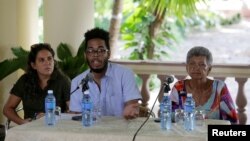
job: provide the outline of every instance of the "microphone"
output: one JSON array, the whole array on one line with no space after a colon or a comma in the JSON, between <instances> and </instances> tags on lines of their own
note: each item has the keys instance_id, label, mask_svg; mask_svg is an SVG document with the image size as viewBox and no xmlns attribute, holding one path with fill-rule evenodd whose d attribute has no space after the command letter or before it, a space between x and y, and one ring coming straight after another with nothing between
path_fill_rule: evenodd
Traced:
<instances>
[{"instance_id":1,"label":"microphone","mask_svg":"<svg viewBox=\"0 0 250 141\"><path fill-rule=\"evenodd\" d=\"M83 92L89 89L88 82L88 81L92 82L93 80L93 74L92 73L88 73L84 79L83 78L80 84L81 86L82 84L82 92Z\"/></svg>"},{"instance_id":2,"label":"microphone","mask_svg":"<svg viewBox=\"0 0 250 141\"><path fill-rule=\"evenodd\" d=\"M174 81L174 80L173 76L169 76L167 77L166 78L166 82L165 80L164 85L168 85Z\"/></svg>"},{"instance_id":3,"label":"microphone","mask_svg":"<svg viewBox=\"0 0 250 141\"><path fill-rule=\"evenodd\" d=\"M170 76L166 77L166 80L163 85L164 89L164 93L167 93L171 90L169 84L173 82L174 80L173 76Z\"/></svg>"},{"instance_id":4,"label":"microphone","mask_svg":"<svg viewBox=\"0 0 250 141\"><path fill-rule=\"evenodd\" d=\"M93 80L93 74L92 73L88 73L85 77L85 78L82 79L81 83L79 83L79 84L74 91L71 92L70 95L72 94L81 87L82 87L82 91L83 89L84 91L88 89L89 88L87 84L88 84L88 81L92 82Z\"/></svg>"}]
</instances>

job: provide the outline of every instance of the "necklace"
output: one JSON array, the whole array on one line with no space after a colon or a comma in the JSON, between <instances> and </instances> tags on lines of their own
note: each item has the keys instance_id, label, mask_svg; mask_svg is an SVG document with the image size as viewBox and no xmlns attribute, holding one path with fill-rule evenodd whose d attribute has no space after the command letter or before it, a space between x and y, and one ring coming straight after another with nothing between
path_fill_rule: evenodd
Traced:
<instances>
[{"instance_id":1,"label":"necklace","mask_svg":"<svg viewBox=\"0 0 250 141\"><path fill-rule=\"evenodd\" d=\"M205 87L198 87L194 85L193 87L190 82L191 81L188 81L187 86L187 92L188 92L192 93L194 101L195 101L196 105L196 106L200 106L205 104L207 102L211 95L212 91L212 83L208 81L207 83L203 85Z\"/></svg>"}]
</instances>

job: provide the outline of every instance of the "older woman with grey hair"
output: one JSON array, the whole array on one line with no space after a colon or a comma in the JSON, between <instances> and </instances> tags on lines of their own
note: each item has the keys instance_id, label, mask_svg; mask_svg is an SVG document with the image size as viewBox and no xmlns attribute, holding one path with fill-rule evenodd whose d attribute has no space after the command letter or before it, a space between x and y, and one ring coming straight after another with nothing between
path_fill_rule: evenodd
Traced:
<instances>
[{"instance_id":1,"label":"older woman with grey hair","mask_svg":"<svg viewBox=\"0 0 250 141\"><path fill-rule=\"evenodd\" d=\"M186 99L188 93L192 93L193 98L195 102L196 109L203 110L206 112L206 118L211 119L216 119L229 120L232 124L238 123L238 118L234 103L232 99L229 91L226 84L223 81L214 79L209 79L208 76L211 71L212 67L213 58L211 53L206 47L197 46L190 49L187 54L186 63L186 70L191 79L178 80L180 81L176 82L171 92L171 98L173 105L171 110L180 109L184 109L184 103Z\"/></svg>"}]
</instances>

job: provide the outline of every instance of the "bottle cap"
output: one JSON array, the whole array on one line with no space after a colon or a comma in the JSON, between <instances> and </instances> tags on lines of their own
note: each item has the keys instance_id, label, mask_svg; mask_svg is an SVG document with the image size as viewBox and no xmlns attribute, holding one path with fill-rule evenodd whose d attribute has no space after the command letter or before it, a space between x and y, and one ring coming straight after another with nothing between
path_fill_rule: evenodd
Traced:
<instances>
[{"instance_id":1,"label":"bottle cap","mask_svg":"<svg viewBox=\"0 0 250 141\"><path fill-rule=\"evenodd\" d=\"M48 93L51 94L53 93L53 90L48 90Z\"/></svg>"},{"instance_id":2,"label":"bottle cap","mask_svg":"<svg viewBox=\"0 0 250 141\"><path fill-rule=\"evenodd\" d=\"M171 94L167 93L164 93L164 96L169 96Z\"/></svg>"},{"instance_id":3,"label":"bottle cap","mask_svg":"<svg viewBox=\"0 0 250 141\"><path fill-rule=\"evenodd\" d=\"M187 96L188 97L192 97L192 93L188 93Z\"/></svg>"},{"instance_id":4,"label":"bottle cap","mask_svg":"<svg viewBox=\"0 0 250 141\"><path fill-rule=\"evenodd\" d=\"M85 94L89 94L90 93L89 90L85 90L84 93Z\"/></svg>"}]
</instances>

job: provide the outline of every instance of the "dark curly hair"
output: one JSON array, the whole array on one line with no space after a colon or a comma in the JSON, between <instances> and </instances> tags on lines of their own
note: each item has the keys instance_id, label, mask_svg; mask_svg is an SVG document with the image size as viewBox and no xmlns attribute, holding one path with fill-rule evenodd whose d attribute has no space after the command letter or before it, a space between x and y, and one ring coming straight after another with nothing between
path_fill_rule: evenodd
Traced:
<instances>
[{"instance_id":1,"label":"dark curly hair","mask_svg":"<svg viewBox=\"0 0 250 141\"><path fill-rule=\"evenodd\" d=\"M52 55L54 59L55 53L53 49L52 49L50 44L46 43L39 43L37 44L33 44L31 47L31 48L30 52L28 56L27 67L26 72L29 73L33 73L35 72L36 74L36 70L33 69L31 65L31 63L35 63L37 55L41 50L48 50Z\"/></svg>"},{"instance_id":2,"label":"dark curly hair","mask_svg":"<svg viewBox=\"0 0 250 141\"><path fill-rule=\"evenodd\" d=\"M94 28L90 30L87 31L84 36L85 36L85 52L87 48L87 43L89 40L97 38L102 39L105 41L105 44L108 50L110 50L109 39L109 32L108 32L103 29L97 27L95 28Z\"/></svg>"}]
</instances>

